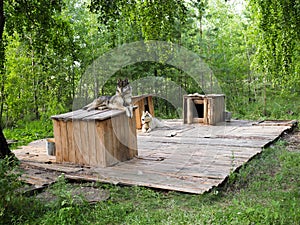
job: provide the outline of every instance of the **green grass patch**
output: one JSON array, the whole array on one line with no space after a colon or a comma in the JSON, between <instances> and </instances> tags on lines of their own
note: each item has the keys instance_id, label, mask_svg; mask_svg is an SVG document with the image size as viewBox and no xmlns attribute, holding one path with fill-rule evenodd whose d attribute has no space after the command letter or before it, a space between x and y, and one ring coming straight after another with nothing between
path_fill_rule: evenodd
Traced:
<instances>
[{"instance_id":1,"label":"green grass patch","mask_svg":"<svg viewBox=\"0 0 300 225\"><path fill-rule=\"evenodd\" d=\"M32 121L28 122L22 121L19 122L15 125L13 127L4 129L3 132L7 140L13 140L17 141L16 143L11 146L11 150L21 145L26 145L31 142L35 140L41 139L49 137L53 137L53 128L52 121L48 119L43 119L45 120Z\"/></svg>"}]
</instances>

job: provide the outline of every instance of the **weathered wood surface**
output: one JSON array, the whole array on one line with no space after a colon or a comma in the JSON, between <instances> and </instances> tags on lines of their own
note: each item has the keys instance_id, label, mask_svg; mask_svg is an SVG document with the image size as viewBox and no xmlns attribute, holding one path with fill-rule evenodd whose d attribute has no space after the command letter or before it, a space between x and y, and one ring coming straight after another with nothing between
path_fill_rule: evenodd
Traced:
<instances>
[{"instance_id":1,"label":"weathered wood surface","mask_svg":"<svg viewBox=\"0 0 300 225\"><path fill-rule=\"evenodd\" d=\"M35 183L43 183L47 182L42 175L43 171L54 171L53 175L48 175L49 182L52 181L59 172L64 172L66 178L77 180L98 181L108 183L143 186L199 194L210 190L212 187L220 185L230 173L238 168L263 150L264 147L277 138L284 132L290 129L296 123L286 122L285 124L281 122L281 126L275 126L273 121L271 126L267 126L267 122L262 126L253 126L254 122L246 121L234 121L216 126L206 126L198 124L186 125L180 121L164 121L168 127L155 130L148 134L138 133L138 144L139 156L129 161L119 163L111 167L102 168L98 167L82 167L70 164L60 164L54 163L52 157L45 154L46 150L40 147L41 154L37 152L37 148L28 154L23 154L30 151L28 146L15 151L16 156L28 167L41 168L41 174L30 174L30 170L26 171L24 177L28 172L27 182ZM52 162L47 164L42 162ZM33 153L34 157L30 157ZM36 177L36 180L31 178Z\"/></svg>"},{"instance_id":2,"label":"weathered wood surface","mask_svg":"<svg viewBox=\"0 0 300 225\"><path fill-rule=\"evenodd\" d=\"M225 122L225 95L221 94L199 95L201 94L192 94L188 95L183 95L183 122L188 124L197 123L202 123L211 125L215 125L220 122ZM197 105L202 105L203 107L203 112L200 112L201 109L197 109ZM201 117L201 113L203 118L198 118ZM200 115L197 114L200 113Z\"/></svg>"},{"instance_id":3,"label":"weathered wood surface","mask_svg":"<svg viewBox=\"0 0 300 225\"><path fill-rule=\"evenodd\" d=\"M80 109L78 110L62 114L51 116L51 119L67 121L72 120L105 120L119 115L124 113L124 111L120 110L111 110L107 109L101 110L93 110L89 111Z\"/></svg>"},{"instance_id":4,"label":"weathered wood surface","mask_svg":"<svg viewBox=\"0 0 300 225\"><path fill-rule=\"evenodd\" d=\"M113 165L119 162L131 159L137 155L137 143L135 118L128 118L122 110L106 110L95 110L89 111L83 110L79 110L59 115L52 116L56 149L56 162L64 163L65 162L70 162L90 166L100 166L104 167Z\"/></svg>"}]
</instances>

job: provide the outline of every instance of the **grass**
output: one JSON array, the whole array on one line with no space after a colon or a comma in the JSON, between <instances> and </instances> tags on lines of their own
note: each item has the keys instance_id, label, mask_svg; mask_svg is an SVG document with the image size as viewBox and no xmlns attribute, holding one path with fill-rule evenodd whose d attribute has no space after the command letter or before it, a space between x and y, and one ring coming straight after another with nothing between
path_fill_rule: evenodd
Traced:
<instances>
[{"instance_id":1,"label":"grass","mask_svg":"<svg viewBox=\"0 0 300 225\"><path fill-rule=\"evenodd\" d=\"M58 200L52 203L39 201L34 197L26 197L22 195L12 195L10 183L1 183L11 191L6 194L2 187L3 199L11 199L7 202L1 202L0 211L0 223L5 224L104 224L298 224L300 220L300 152L287 151L286 141L280 141L273 146L264 150L262 154L256 157L237 172L231 174L227 182L222 186L202 195L196 195L162 191L139 187L125 187L96 183L95 185L101 189L109 190L110 196L109 200L90 205L84 202L76 203L66 190L67 183L63 179L51 187L58 196ZM17 182L14 176L9 178L11 183Z\"/></svg>"},{"instance_id":2,"label":"grass","mask_svg":"<svg viewBox=\"0 0 300 225\"><path fill-rule=\"evenodd\" d=\"M14 149L18 146L22 145L26 145L31 142L35 140L42 139L48 137L52 137L53 135L53 130L52 121L48 119L41 119L43 120L33 121L29 121L27 122L21 121L16 124L12 127L3 130L5 136L7 140L15 140L18 141L9 148Z\"/></svg>"}]
</instances>

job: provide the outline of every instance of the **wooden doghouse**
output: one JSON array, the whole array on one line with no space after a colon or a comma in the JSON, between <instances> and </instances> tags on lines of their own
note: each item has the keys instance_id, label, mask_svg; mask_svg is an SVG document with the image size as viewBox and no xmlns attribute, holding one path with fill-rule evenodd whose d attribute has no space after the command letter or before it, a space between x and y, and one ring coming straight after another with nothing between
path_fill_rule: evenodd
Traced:
<instances>
[{"instance_id":1,"label":"wooden doghouse","mask_svg":"<svg viewBox=\"0 0 300 225\"><path fill-rule=\"evenodd\" d=\"M53 116L52 117L54 128L54 134L56 150L56 162L68 162L85 165L104 167L110 166L116 164L117 162L129 160L138 155L137 148L137 140L135 124L135 118L130 119L126 115L124 111L116 110L95 110L91 111L81 110Z\"/></svg>"},{"instance_id":2,"label":"wooden doghouse","mask_svg":"<svg viewBox=\"0 0 300 225\"><path fill-rule=\"evenodd\" d=\"M135 110L136 125L136 129L141 129L142 127L141 118L143 110L144 111L148 111L152 116L156 116L154 114L153 100L151 95L141 95L139 96L134 96L132 97L132 101L134 106L137 106L137 110Z\"/></svg>"},{"instance_id":3,"label":"wooden doghouse","mask_svg":"<svg viewBox=\"0 0 300 225\"><path fill-rule=\"evenodd\" d=\"M190 95L184 95L183 100L183 121L188 124L195 123L201 123L205 124L214 125L220 122L225 122L225 95L221 94L211 94L207 95L193 94Z\"/></svg>"}]
</instances>

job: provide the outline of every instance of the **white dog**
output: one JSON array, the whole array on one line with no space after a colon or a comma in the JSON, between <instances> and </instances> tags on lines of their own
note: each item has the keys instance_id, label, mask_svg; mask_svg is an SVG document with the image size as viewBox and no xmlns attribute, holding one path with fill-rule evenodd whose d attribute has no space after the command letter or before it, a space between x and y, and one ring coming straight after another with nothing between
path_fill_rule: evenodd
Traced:
<instances>
[{"instance_id":1,"label":"white dog","mask_svg":"<svg viewBox=\"0 0 300 225\"><path fill-rule=\"evenodd\" d=\"M165 124L156 118L151 115L148 111L144 112L144 110L141 118L142 126L142 132L144 133L148 133L152 130L157 127L162 127L166 126Z\"/></svg>"}]
</instances>

